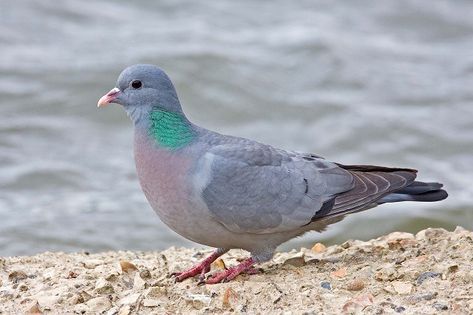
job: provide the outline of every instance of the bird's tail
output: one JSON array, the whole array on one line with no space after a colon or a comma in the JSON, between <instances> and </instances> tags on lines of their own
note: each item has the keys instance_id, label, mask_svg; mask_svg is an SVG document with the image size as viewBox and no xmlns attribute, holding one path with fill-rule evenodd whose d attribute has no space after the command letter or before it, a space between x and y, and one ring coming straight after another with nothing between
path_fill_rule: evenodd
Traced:
<instances>
[{"instance_id":1,"label":"bird's tail","mask_svg":"<svg viewBox=\"0 0 473 315\"><path fill-rule=\"evenodd\" d=\"M443 185L439 183L428 183L415 181L417 171L413 169L384 167L368 165L347 165L337 164L351 173L354 178L354 188L336 196L332 199L326 202L327 206L321 208L312 219L314 221L321 218L343 216L347 214L366 210L383 203L406 201L437 201L445 199L448 195L446 191L441 189Z\"/></svg>"},{"instance_id":2,"label":"bird's tail","mask_svg":"<svg viewBox=\"0 0 473 315\"><path fill-rule=\"evenodd\" d=\"M409 185L405 187L387 195L383 197L377 201L378 204L405 201L413 201L430 202L439 201L447 198L448 194L445 190L441 189L444 186L440 183L429 183L418 181L414 181Z\"/></svg>"}]
</instances>

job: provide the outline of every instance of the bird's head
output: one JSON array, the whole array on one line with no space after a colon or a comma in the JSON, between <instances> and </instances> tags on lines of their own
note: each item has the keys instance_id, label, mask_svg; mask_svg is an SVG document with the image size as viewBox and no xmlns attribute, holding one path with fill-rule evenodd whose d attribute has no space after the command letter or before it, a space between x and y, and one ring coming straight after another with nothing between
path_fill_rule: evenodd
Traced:
<instances>
[{"instance_id":1,"label":"bird's head","mask_svg":"<svg viewBox=\"0 0 473 315\"><path fill-rule=\"evenodd\" d=\"M136 124L149 114L154 107L172 113L182 113L182 109L172 82L163 70L156 66L147 64L138 64L126 68L119 76L115 87L99 99L97 106L102 108L110 103L116 103L122 105L127 113L133 121Z\"/></svg>"}]
</instances>

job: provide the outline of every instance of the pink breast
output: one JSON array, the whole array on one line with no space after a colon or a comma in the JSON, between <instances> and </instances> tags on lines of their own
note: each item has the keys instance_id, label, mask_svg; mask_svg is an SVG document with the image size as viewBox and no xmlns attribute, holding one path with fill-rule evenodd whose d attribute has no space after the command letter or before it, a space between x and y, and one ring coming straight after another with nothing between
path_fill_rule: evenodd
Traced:
<instances>
[{"instance_id":1,"label":"pink breast","mask_svg":"<svg viewBox=\"0 0 473 315\"><path fill-rule=\"evenodd\" d=\"M141 186L150 204L164 222L169 225L174 225L174 222L179 219L189 206L188 200L187 196L191 195L190 186L188 181L189 175L188 174L191 160L184 156L171 150L158 148L154 141L145 135L135 132L135 159L137 172Z\"/></svg>"}]
</instances>

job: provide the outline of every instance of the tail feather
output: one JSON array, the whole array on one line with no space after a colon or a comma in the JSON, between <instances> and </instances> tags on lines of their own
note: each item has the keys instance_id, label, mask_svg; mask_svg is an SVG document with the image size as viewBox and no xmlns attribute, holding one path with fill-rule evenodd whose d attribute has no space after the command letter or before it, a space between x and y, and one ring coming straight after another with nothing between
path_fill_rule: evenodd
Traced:
<instances>
[{"instance_id":1,"label":"tail feather","mask_svg":"<svg viewBox=\"0 0 473 315\"><path fill-rule=\"evenodd\" d=\"M417 201L430 202L442 200L448 197L447 192L442 189L443 185L439 183L428 183L419 181L415 181L417 171L413 169L399 168L392 168L367 165L337 165L349 171L354 176L354 185L352 189L348 191L335 196L324 205L322 213L317 212L312 219L313 222L321 219L342 218L347 214L366 210L380 204L404 201Z\"/></svg>"},{"instance_id":2,"label":"tail feather","mask_svg":"<svg viewBox=\"0 0 473 315\"><path fill-rule=\"evenodd\" d=\"M430 183L415 181L413 183L401 189L394 192L383 197L377 201L378 204L387 203L406 201L411 201L430 202L439 201L447 198L448 194L445 190L441 189L444 186L440 183Z\"/></svg>"},{"instance_id":3,"label":"tail feather","mask_svg":"<svg viewBox=\"0 0 473 315\"><path fill-rule=\"evenodd\" d=\"M405 187L414 182L416 175L416 170L409 169L381 167L369 165L347 165L337 164L341 167L347 170L353 175L354 181L354 188L336 196L331 208L322 216L329 217L338 216L365 210L376 205L380 199L387 195ZM316 214L312 220L317 220L321 216Z\"/></svg>"}]
</instances>

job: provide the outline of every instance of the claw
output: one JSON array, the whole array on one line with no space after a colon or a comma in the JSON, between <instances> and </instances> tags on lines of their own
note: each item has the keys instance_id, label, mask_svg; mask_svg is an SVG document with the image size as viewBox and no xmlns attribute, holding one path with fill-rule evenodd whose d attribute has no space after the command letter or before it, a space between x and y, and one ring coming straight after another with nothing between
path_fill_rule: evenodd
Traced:
<instances>
[{"instance_id":1,"label":"claw","mask_svg":"<svg viewBox=\"0 0 473 315\"><path fill-rule=\"evenodd\" d=\"M255 262L252 258L248 258L237 266L230 268L221 272L217 273L210 278L205 281L206 284L215 284L219 283L228 282L232 280L238 276L238 275L247 271L252 271L254 268L251 267L255 264Z\"/></svg>"},{"instance_id":2,"label":"claw","mask_svg":"<svg viewBox=\"0 0 473 315\"><path fill-rule=\"evenodd\" d=\"M214 261L224 253L227 251L225 250L218 249L209 256L200 263L194 266L189 269L182 272L175 272L170 275L175 277L175 282L180 282L188 278L193 277L200 274L199 279L200 283L202 278L205 279L205 275L210 269L210 264Z\"/></svg>"},{"instance_id":3,"label":"claw","mask_svg":"<svg viewBox=\"0 0 473 315\"><path fill-rule=\"evenodd\" d=\"M206 283L205 279L199 279L199 281L197 283L198 286L202 286L206 284Z\"/></svg>"}]
</instances>

